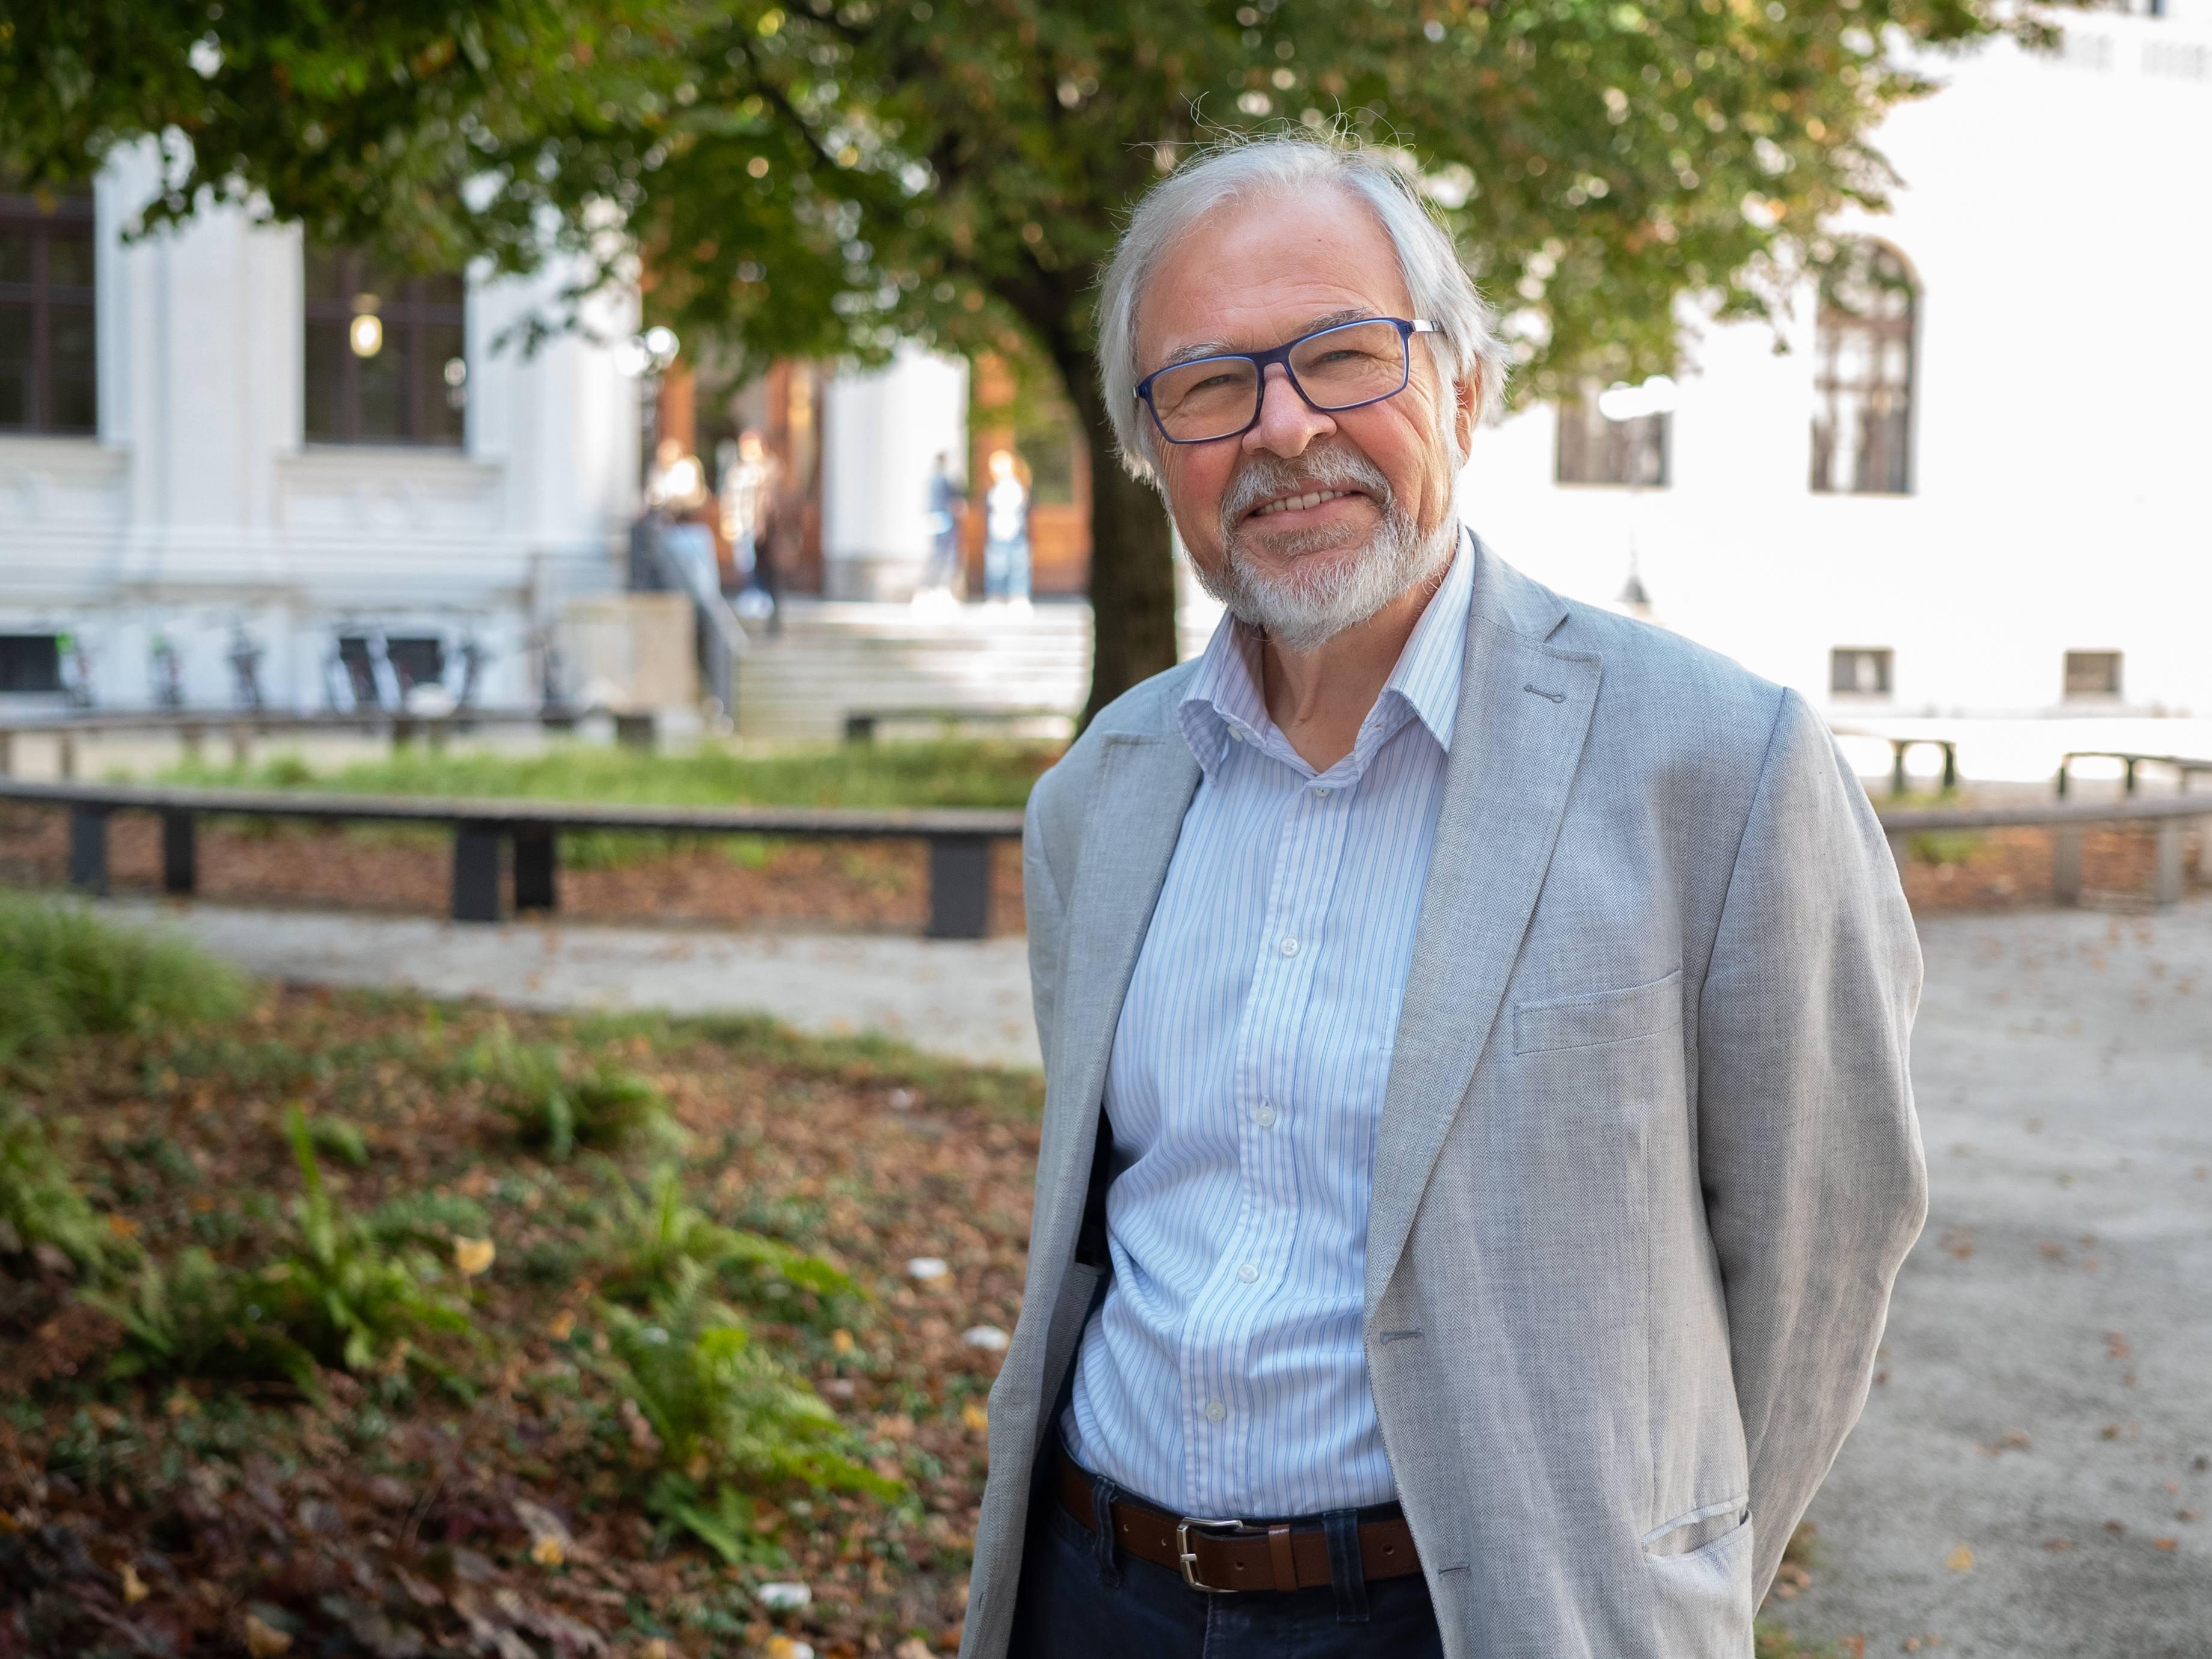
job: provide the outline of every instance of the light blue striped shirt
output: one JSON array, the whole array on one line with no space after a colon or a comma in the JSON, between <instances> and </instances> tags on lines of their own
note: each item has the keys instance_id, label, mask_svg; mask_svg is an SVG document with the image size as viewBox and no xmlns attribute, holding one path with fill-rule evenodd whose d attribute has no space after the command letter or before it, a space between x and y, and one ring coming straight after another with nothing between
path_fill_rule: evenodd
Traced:
<instances>
[{"instance_id":1,"label":"light blue striped shirt","mask_svg":"<svg viewBox=\"0 0 2212 1659\"><path fill-rule=\"evenodd\" d=\"M1064 1434L1077 1461L1133 1492L1191 1516L1273 1518L1388 1502L1396 1494L1366 1376L1360 1324L1374 1147L1452 739L1471 595L1472 563L1464 543L1345 758L1317 775L1271 722L1259 688L1256 640L1225 617L1187 687L1178 719L1202 771L1117 1024L1104 1097L1119 1169L1106 1206L1114 1276L1081 1346Z\"/></svg>"}]
</instances>

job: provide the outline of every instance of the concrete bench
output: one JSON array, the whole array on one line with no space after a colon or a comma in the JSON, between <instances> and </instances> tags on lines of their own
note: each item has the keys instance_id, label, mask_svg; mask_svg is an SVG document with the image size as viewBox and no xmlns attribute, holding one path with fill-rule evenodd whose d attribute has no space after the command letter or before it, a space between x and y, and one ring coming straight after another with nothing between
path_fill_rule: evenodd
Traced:
<instances>
[{"instance_id":1,"label":"concrete bench","mask_svg":"<svg viewBox=\"0 0 2212 1659\"><path fill-rule=\"evenodd\" d=\"M2178 788L2187 793L2197 774L2212 772L2212 760L2145 752L2107 750L2069 751L2063 755L2056 778L2056 795L2061 799L2068 797L2073 763L2082 758L2113 759L2123 763L2124 793L2133 797L2137 792L2138 768L2150 764L2172 769L2176 775Z\"/></svg>"},{"instance_id":2,"label":"concrete bench","mask_svg":"<svg viewBox=\"0 0 2212 1659\"><path fill-rule=\"evenodd\" d=\"M566 830L624 830L694 835L750 835L794 839L922 840L929 845L928 937L969 939L986 937L989 926L989 848L994 841L1019 840L1023 814L1005 809L873 810L607 805L527 799L356 795L299 791L36 782L0 777L0 799L67 809L70 815L70 883L95 895L108 890L108 823L118 811L150 811L162 820L164 890L186 896L197 888L197 821L210 814L331 822L380 822L451 827L453 836L451 915L456 921L488 922L501 919L502 854L511 846L512 902L515 911L557 909L558 835Z\"/></svg>"},{"instance_id":3,"label":"concrete bench","mask_svg":"<svg viewBox=\"0 0 2212 1659\"><path fill-rule=\"evenodd\" d=\"M1877 810L1877 815L1894 848L1912 834L2011 827L2041 827L2051 830L2054 839L2054 889L2061 902L2077 903L2081 896L2082 837L2089 827L2142 823L2155 826L2157 843L2154 897L2160 905L2177 902L2185 896L2185 835L2189 821L2212 817L2212 796L2194 798L2185 795L2150 799L2137 798L2109 803L2057 802L2002 806Z\"/></svg>"}]
</instances>

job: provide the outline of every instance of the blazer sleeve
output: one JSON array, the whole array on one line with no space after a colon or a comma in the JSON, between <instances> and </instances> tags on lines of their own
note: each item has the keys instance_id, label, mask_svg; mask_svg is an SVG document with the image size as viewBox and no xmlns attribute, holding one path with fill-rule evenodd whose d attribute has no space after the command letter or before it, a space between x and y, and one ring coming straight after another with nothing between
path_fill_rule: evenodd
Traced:
<instances>
[{"instance_id":1,"label":"blazer sleeve","mask_svg":"<svg viewBox=\"0 0 2212 1659\"><path fill-rule=\"evenodd\" d=\"M1820 720L1795 693L1784 692L1730 879L1699 1006L1698 1135L1707 1218L1724 1287L1735 1388L1748 1449L1756 1588L1763 1598L1789 1538L1863 1408L1895 1276L1926 1217L1926 1173L1908 1069L1908 1042L1923 977L1918 943L1886 840L1863 789Z\"/></svg>"},{"instance_id":2,"label":"blazer sleeve","mask_svg":"<svg viewBox=\"0 0 2212 1659\"><path fill-rule=\"evenodd\" d=\"M1049 1075L1056 1025L1056 1011L1065 956L1065 902L1048 854L1043 815L1051 775L1048 773L1033 789L1025 811L1023 844L1023 891L1034 1015L1045 1068Z\"/></svg>"}]
</instances>

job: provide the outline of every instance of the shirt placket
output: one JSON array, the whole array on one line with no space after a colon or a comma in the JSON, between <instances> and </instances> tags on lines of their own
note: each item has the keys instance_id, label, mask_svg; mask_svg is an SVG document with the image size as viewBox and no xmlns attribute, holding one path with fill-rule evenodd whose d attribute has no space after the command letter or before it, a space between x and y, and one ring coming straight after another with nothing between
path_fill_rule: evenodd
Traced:
<instances>
[{"instance_id":1,"label":"shirt placket","mask_svg":"<svg viewBox=\"0 0 2212 1659\"><path fill-rule=\"evenodd\" d=\"M1238 1214L1230 1238L1193 1307L1184 1389L1191 1491L1200 1507L1233 1506L1254 1487L1252 1424L1266 1403L1255 1396L1249 1360L1253 1329L1282 1279L1297 1235L1300 1207L1296 1161L1298 1049L1333 888L1345 841L1350 795L1358 781L1348 762L1320 778L1304 776L1291 789L1283 810L1257 960L1237 1032L1232 1100L1238 1156Z\"/></svg>"}]
</instances>

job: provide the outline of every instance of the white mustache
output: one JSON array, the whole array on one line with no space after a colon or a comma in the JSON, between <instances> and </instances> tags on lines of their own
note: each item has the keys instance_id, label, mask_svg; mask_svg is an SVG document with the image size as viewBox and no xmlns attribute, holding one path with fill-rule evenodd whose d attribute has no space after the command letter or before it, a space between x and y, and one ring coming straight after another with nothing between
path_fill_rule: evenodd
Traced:
<instances>
[{"instance_id":1,"label":"white mustache","mask_svg":"<svg viewBox=\"0 0 2212 1659\"><path fill-rule=\"evenodd\" d=\"M1387 516L1393 502L1389 481L1376 465L1358 453L1340 447L1310 452L1294 461L1263 456L1249 459L1230 482L1220 509L1224 534L1231 536L1251 510L1279 498L1321 490L1340 490L1356 488L1369 495Z\"/></svg>"}]
</instances>

